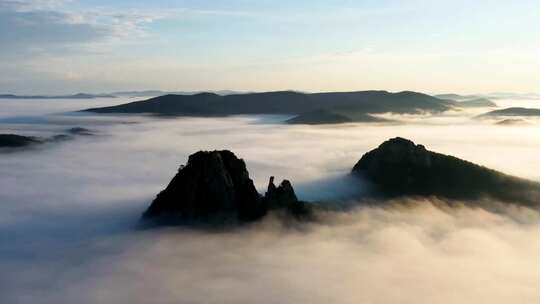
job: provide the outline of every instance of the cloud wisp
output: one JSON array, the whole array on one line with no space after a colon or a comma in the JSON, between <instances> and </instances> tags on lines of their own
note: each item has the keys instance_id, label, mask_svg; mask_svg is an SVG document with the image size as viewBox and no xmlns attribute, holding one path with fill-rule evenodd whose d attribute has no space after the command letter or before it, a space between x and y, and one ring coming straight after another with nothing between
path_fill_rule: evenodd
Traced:
<instances>
[{"instance_id":1,"label":"cloud wisp","mask_svg":"<svg viewBox=\"0 0 540 304\"><path fill-rule=\"evenodd\" d=\"M76 48L84 52L84 46L94 43L104 43L112 39L133 39L145 34L145 24L150 23L161 16L125 11L127 12L119 12L99 10L73 11L65 9L66 1L5 1L0 4L0 40L4 46L1 52L7 56L12 54L15 50L19 52L31 52L34 56L42 54L55 53L59 51Z\"/></svg>"}]
</instances>

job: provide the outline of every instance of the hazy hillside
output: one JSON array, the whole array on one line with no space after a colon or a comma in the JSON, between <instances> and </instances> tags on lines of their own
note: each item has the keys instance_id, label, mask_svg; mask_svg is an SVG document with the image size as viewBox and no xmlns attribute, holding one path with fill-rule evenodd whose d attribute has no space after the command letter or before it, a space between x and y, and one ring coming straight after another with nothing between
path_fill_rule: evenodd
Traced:
<instances>
[{"instance_id":1,"label":"hazy hillside","mask_svg":"<svg viewBox=\"0 0 540 304\"><path fill-rule=\"evenodd\" d=\"M459 102L459 106L464 107L468 107L472 108L477 107L497 107L497 104L490 100L486 98L478 98L474 99L466 100Z\"/></svg>"},{"instance_id":2,"label":"hazy hillside","mask_svg":"<svg viewBox=\"0 0 540 304\"><path fill-rule=\"evenodd\" d=\"M514 107L510 107L512 108L509 108L498 110L491 111L481 115L477 117L481 118L491 117L510 116L540 116L540 109L530 108Z\"/></svg>"},{"instance_id":3,"label":"hazy hillside","mask_svg":"<svg viewBox=\"0 0 540 304\"><path fill-rule=\"evenodd\" d=\"M318 110L339 110L354 113L383 113L387 112L400 113L440 112L448 110L457 104L453 101L439 99L425 94L407 91L396 93L381 91L340 92L324 93L304 93L288 91L236 94L223 96L212 93L202 93L194 95L166 95L145 100L109 107L87 109L86 111L101 113L147 113L171 115L214 116L241 114L298 114Z\"/></svg>"},{"instance_id":4,"label":"hazy hillside","mask_svg":"<svg viewBox=\"0 0 540 304\"><path fill-rule=\"evenodd\" d=\"M442 99L446 99L458 101L463 101L473 99L480 98L479 96L475 95L461 95L453 93L449 93L445 94L441 94L433 95L435 97Z\"/></svg>"}]
</instances>

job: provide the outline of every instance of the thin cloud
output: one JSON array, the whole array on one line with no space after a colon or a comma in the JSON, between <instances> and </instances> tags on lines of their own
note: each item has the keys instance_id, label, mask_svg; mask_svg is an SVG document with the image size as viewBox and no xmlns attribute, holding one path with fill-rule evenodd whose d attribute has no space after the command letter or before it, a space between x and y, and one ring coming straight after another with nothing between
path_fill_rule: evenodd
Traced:
<instances>
[{"instance_id":1,"label":"thin cloud","mask_svg":"<svg viewBox=\"0 0 540 304\"><path fill-rule=\"evenodd\" d=\"M61 53L69 48L78 47L84 49L83 47L93 43L103 42L115 38L139 36L145 34L145 25L161 17L157 15L125 12L120 13L99 11L70 12L62 9L66 1L5 1L0 4L0 41L3 45L0 52L17 56L20 52L49 53Z\"/></svg>"}]
</instances>

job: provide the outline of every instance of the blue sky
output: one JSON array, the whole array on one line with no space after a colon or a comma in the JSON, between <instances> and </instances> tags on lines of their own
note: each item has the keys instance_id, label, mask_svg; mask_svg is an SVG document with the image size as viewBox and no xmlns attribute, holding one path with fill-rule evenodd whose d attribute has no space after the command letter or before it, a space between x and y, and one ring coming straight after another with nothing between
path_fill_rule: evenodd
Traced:
<instances>
[{"instance_id":1,"label":"blue sky","mask_svg":"<svg viewBox=\"0 0 540 304\"><path fill-rule=\"evenodd\" d=\"M291 89L313 91L384 89L393 91L412 90L427 92L491 92L496 91L539 92L540 79L540 1L441 1L322 1L318 0L278 1L206 1L126 1L0 0L0 71L0 92L27 93L61 93L151 89L176 90L274 90Z\"/></svg>"}]
</instances>

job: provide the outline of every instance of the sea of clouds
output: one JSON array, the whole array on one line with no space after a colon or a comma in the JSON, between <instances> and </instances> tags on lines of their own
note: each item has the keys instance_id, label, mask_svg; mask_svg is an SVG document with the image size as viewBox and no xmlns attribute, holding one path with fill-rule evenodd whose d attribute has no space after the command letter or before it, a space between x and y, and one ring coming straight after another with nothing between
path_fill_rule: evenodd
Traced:
<instances>
[{"instance_id":1,"label":"sea of clouds","mask_svg":"<svg viewBox=\"0 0 540 304\"><path fill-rule=\"evenodd\" d=\"M126 101L120 98L88 100L2 100L0 111L0 133L13 133L48 137L62 133L68 128L78 126L93 130L96 136L78 136L69 141L46 144L22 151L0 151L0 303L537 303L540 299L537 283L540 279L540 212L503 204L491 211L433 199L404 198L379 207L373 200L369 205L353 200L367 189L347 174L362 155L390 137L401 136L425 145L428 149L452 155L514 175L540 181L540 124L532 123L520 126L495 126L493 122L470 119L478 113L459 112L437 117L423 116L393 117L407 123L377 124L349 124L334 126L292 126L281 124L287 116L239 116L223 118L155 118L147 116L99 116L64 112ZM330 211L319 213L318 221L290 226L271 216L258 223L226 231L200 231L177 227L142 231L135 228L140 215L192 152L212 149L229 149L245 160L251 176L260 192L264 192L269 176L291 179L299 198L323 204L334 202L359 206L342 212Z\"/></svg>"}]
</instances>

